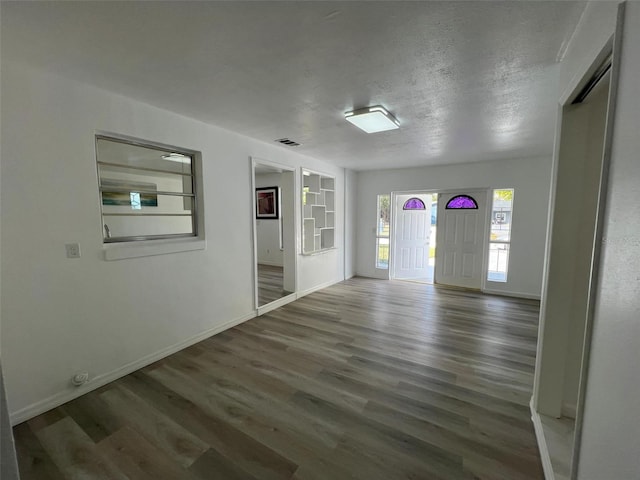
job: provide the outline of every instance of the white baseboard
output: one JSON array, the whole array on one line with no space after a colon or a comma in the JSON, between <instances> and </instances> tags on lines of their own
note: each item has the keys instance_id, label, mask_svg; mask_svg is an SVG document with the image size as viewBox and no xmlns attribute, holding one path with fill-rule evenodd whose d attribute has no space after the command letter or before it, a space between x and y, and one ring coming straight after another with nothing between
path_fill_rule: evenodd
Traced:
<instances>
[{"instance_id":1,"label":"white baseboard","mask_svg":"<svg viewBox=\"0 0 640 480\"><path fill-rule=\"evenodd\" d=\"M506 296L511 297L529 299L538 300L542 299L540 295L536 295L519 292L508 292L497 290L487 289L483 289L481 293L496 295Z\"/></svg>"},{"instance_id":2,"label":"white baseboard","mask_svg":"<svg viewBox=\"0 0 640 480\"><path fill-rule=\"evenodd\" d=\"M287 304L297 300L298 296L294 293L293 293L257 308L257 315L262 315Z\"/></svg>"},{"instance_id":3,"label":"white baseboard","mask_svg":"<svg viewBox=\"0 0 640 480\"><path fill-rule=\"evenodd\" d=\"M386 280L390 280L389 273L389 272L385 270L384 273L378 274L378 272L370 272L366 273L356 272L354 276L373 279Z\"/></svg>"},{"instance_id":4,"label":"white baseboard","mask_svg":"<svg viewBox=\"0 0 640 480\"><path fill-rule=\"evenodd\" d=\"M544 434L542 423L539 415L537 411L535 411L533 404L533 397L530 402L531 418L533 423L539 451L545 477L546 480L555 480L555 476Z\"/></svg>"},{"instance_id":5,"label":"white baseboard","mask_svg":"<svg viewBox=\"0 0 640 480\"><path fill-rule=\"evenodd\" d=\"M27 420L90 392L159 360L230 328L256 317L256 310L251 313L205 331L180 342L125 365L112 371L96 376L83 386L64 391L10 413L10 421L12 426Z\"/></svg>"},{"instance_id":6,"label":"white baseboard","mask_svg":"<svg viewBox=\"0 0 640 480\"><path fill-rule=\"evenodd\" d=\"M298 299L310 294L328 287L340 282L340 280L336 281L331 281L318 285L306 290L298 292L296 292L296 299Z\"/></svg>"},{"instance_id":7,"label":"white baseboard","mask_svg":"<svg viewBox=\"0 0 640 480\"><path fill-rule=\"evenodd\" d=\"M577 406L574 404L563 403L561 409L561 414L564 418L565 417L573 419L576 419L577 410Z\"/></svg>"}]
</instances>

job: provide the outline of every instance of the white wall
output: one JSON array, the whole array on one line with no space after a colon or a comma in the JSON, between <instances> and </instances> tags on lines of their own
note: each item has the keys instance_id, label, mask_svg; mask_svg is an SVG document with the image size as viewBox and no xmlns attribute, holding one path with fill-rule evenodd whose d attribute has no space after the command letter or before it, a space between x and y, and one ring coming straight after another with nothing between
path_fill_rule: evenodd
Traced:
<instances>
[{"instance_id":1,"label":"white wall","mask_svg":"<svg viewBox=\"0 0 640 480\"><path fill-rule=\"evenodd\" d=\"M15 480L19 478L13 435L10 427L9 412L4 383L4 376L2 370L1 350L2 340L1 334L2 330L2 321L0 312L0 478L7 480ZM0 130L0 145L2 144L1 139L1 127ZM1 158L1 150L0 152L0 160ZM1 296L1 288L0 290L0 298Z\"/></svg>"},{"instance_id":2,"label":"white wall","mask_svg":"<svg viewBox=\"0 0 640 480\"><path fill-rule=\"evenodd\" d=\"M111 93L4 61L2 67L2 310L2 359L10 409L15 419L36 414L85 391L71 387L69 381L74 372L88 371L96 384L129 371L188 342L255 314L253 308L252 201L250 156L254 156L295 167L302 166L336 176L337 249L312 257L299 257L298 268L299 290L303 292L344 279L343 238L344 170L313 159ZM94 136L96 131L112 132L202 151L207 250L104 262L95 158ZM65 259L64 243L79 242L83 253L80 259ZM300 215L296 212L297 235L300 231ZM296 203L299 210L299 190Z\"/></svg>"},{"instance_id":3,"label":"white wall","mask_svg":"<svg viewBox=\"0 0 640 480\"><path fill-rule=\"evenodd\" d=\"M258 263L263 264L277 266L283 266L283 252L281 249L281 231L282 211L279 219L256 219L257 253ZM271 173L269 174L256 174L255 182L256 188L267 187L281 187L281 173Z\"/></svg>"},{"instance_id":4,"label":"white wall","mask_svg":"<svg viewBox=\"0 0 640 480\"><path fill-rule=\"evenodd\" d=\"M357 245L356 235L357 219L357 172L350 170L345 170L345 262L345 279L353 277L356 272L356 258L355 253Z\"/></svg>"},{"instance_id":5,"label":"white wall","mask_svg":"<svg viewBox=\"0 0 640 480\"><path fill-rule=\"evenodd\" d=\"M581 480L618 479L640 479L640 456L638 452L638 436L640 432L640 414L639 410L640 388L640 249L640 134L640 92L638 80L640 76L640 3L627 1L624 24L621 63L611 156L611 165L602 248L602 259L593 329L578 475Z\"/></svg>"},{"instance_id":6,"label":"white wall","mask_svg":"<svg viewBox=\"0 0 640 480\"><path fill-rule=\"evenodd\" d=\"M487 289L508 294L538 297L540 293L542 274L542 263L544 252L550 180L551 158L527 158L521 159L456 165L358 172L357 274L364 276L380 276L375 270L375 246L376 198L377 194L417 190L430 191L479 188L515 188L508 283L487 282Z\"/></svg>"}]
</instances>

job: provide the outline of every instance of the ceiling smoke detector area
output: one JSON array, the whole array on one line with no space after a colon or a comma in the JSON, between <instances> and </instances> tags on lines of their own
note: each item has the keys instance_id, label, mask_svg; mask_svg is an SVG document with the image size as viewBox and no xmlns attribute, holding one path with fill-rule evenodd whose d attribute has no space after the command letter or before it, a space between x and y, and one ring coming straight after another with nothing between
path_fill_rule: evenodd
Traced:
<instances>
[{"instance_id":1,"label":"ceiling smoke detector area","mask_svg":"<svg viewBox=\"0 0 640 480\"><path fill-rule=\"evenodd\" d=\"M283 139L279 139L275 140L275 141L285 145L293 147L298 146L300 146L300 144L287 138L281 138Z\"/></svg>"},{"instance_id":2,"label":"ceiling smoke detector area","mask_svg":"<svg viewBox=\"0 0 640 480\"><path fill-rule=\"evenodd\" d=\"M396 118L387 111L384 107L379 105L375 106L367 107L345 113L345 119L354 125L367 133L375 133L399 128L400 123Z\"/></svg>"}]
</instances>

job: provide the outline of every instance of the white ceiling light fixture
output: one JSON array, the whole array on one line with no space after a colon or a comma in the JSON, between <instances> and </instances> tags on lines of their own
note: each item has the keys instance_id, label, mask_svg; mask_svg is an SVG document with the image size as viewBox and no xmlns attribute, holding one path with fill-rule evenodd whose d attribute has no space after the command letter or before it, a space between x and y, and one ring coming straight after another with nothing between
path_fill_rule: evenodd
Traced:
<instances>
[{"instance_id":1,"label":"white ceiling light fixture","mask_svg":"<svg viewBox=\"0 0 640 480\"><path fill-rule=\"evenodd\" d=\"M387 111L384 107L378 105L355 110L345 113L345 119L354 125L367 133L375 133L399 128L400 123L396 118Z\"/></svg>"}]
</instances>

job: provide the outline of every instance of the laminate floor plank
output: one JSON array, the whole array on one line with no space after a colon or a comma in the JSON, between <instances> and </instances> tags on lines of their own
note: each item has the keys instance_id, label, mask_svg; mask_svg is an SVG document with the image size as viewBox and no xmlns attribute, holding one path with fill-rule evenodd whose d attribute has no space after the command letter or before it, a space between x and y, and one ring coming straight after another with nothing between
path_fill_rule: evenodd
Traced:
<instances>
[{"instance_id":1,"label":"laminate floor plank","mask_svg":"<svg viewBox=\"0 0 640 480\"><path fill-rule=\"evenodd\" d=\"M54 463L49 455L31 429L28 423L24 422L13 429L17 454L19 469L22 480L61 480L65 478L63 474Z\"/></svg>"},{"instance_id":2,"label":"laminate floor plank","mask_svg":"<svg viewBox=\"0 0 640 480\"><path fill-rule=\"evenodd\" d=\"M147 403L125 387L119 386L105 392L100 395L112 411L116 411L126 423L130 425L144 437L185 468L189 467L193 462L209 448L207 444Z\"/></svg>"},{"instance_id":3,"label":"laminate floor plank","mask_svg":"<svg viewBox=\"0 0 640 480\"><path fill-rule=\"evenodd\" d=\"M446 450L453 452L464 458L488 458L501 462L503 469L518 472L536 469L539 461L536 447L515 447L513 443L504 443L497 441L495 433L479 432L469 428L460 428L455 430L444 428L431 422L374 402L370 402L364 412L371 418L393 428L398 428L430 444L437 445Z\"/></svg>"},{"instance_id":4,"label":"laminate floor plank","mask_svg":"<svg viewBox=\"0 0 640 480\"><path fill-rule=\"evenodd\" d=\"M96 443L100 441L126 426L126 422L112 414L108 406L99 396L99 392L93 391L69 402L62 406L61 409L78 424L89 437Z\"/></svg>"},{"instance_id":5,"label":"laminate floor plank","mask_svg":"<svg viewBox=\"0 0 640 480\"><path fill-rule=\"evenodd\" d=\"M331 434L331 430L325 427L326 419L320 419L314 426L296 418L292 418L280 412L269 411L270 415L265 412L267 405L263 405L264 409L256 409L252 404L242 403L226 396L222 393L209 389L203 396L201 384L194 382L180 372L169 368L152 371L153 378L172 388L179 386L180 391L202 409L214 416L222 419L256 440L267 445L271 448L297 465L301 460L313 457L314 453L328 452L333 448L335 441Z\"/></svg>"},{"instance_id":6,"label":"laminate floor plank","mask_svg":"<svg viewBox=\"0 0 640 480\"><path fill-rule=\"evenodd\" d=\"M168 480L194 480L198 477L193 476L180 465L172 460L163 452L150 443L136 431L127 426L107 437L97 444L98 450L104 455L110 458L116 467L129 477L144 480L155 480L160 478Z\"/></svg>"},{"instance_id":7,"label":"laminate floor plank","mask_svg":"<svg viewBox=\"0 0 640 480\"><path fill-rule=\"evenodd\" d=\"M260 410L260 417L278 422L276 425L290 433L298 432L305 439L316 436L318 440L330 447L334 447L343 431L340 427L334 428L329 423L319 421L315 417L307 415L306 412L293 409L289 403L285 402L278 396L273 396L268 389L251 388L251 384L241 385L235 377L234 372L230 370L226 379L222 381L215 375L208 373L195 376L191 373L188 377L197 379L204 388L208 388L209 395L216 397L217 404L223 406L228 404L230 412L236 406L244 408L247 413L255 408ZM241 411L236 407L235 412Z\"/></svg>"},{"instance_id":8,"label":"laminate floor plank","mask_svg":"<svg viewBox=\"0 0 640 480\"><path fill-rule=\"evenodd\" d=\"M189 467L189 471L202 480L260 480L255 477L244 470L238 465L232 462L227 458L221 455L215 449L210 449L204 454L193 464Z\"/></svg>"},{"instance_id":9,"label":"laminate floor plank","mask_svg":"<svg viewBox=\"0 0 640 480\"><path fill-rule=\"evenodd\" d=\"M69 417L65 417L57 422L39 430L36 435L56 465L67 478L76 479L94 478L108 480L127 480L127 476L114 465L111 459L101 455L95 444L77 424Z\"/></svg>"},{"instance_id":10,"label":"laminate floor plank","mask_svg":"<svg viewBox=\"0 0 640 480\"><path fill-rule=\"evenodd\" d=\"M296 465L286 459L270 448L251 437L220 418L208 413L180 394L142 372L137 372L121 380L131 389L135 389L136 393L186 429L208 444L220 455L241 466L243 470L260 479L288 479L296 469ZM196 467L194 471L199 472L200 468ZM204 454L210 456L210 451Z\"/></svg>"},{"instance_id":11,"label":"laminate floor plank","mask_svg":"<svg viewBox=\"0 0 640 480\"><path fill-rule=\"evenodd\" d=\"M260 356L252 355L250 351L244 348L233 350L234 345L229 345L230 350L222 354L220 350L216 350L216 355L203 355L203 361L221 363L226 365L229 369L233 369L233 376L237 376L237 371L246 371L258 373L263 380L269 384L268 390L275 388L284 392L295 391L302 389L319 397L329 399L346 408L361 412L367 402L367 398L341 390L335 389L314 379L315 375L324 367L320 366L309 373L306 367L303 373L292 371L290 360L290 353L275 352L270 355L262 352ZM300 356L301 361L310 357ZM326 359L328 364L330 359Z\"/></svg>"},{"instance_id":12,"label":"laminate floor plank","mask_svg":"<svg viewBox=\"0 0 640 480\"><path fill-rule=\"evenodd\" d=\"M543 475L528 406L531 394L536 351L539 302L495 296L416 283L354 278L314 293L205 340L13 428L20 468L26 480L97 478L216 480L468 480L541 480Z\"/></svg>"}]
</instances>

